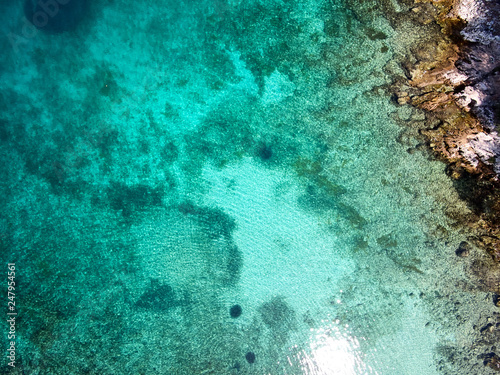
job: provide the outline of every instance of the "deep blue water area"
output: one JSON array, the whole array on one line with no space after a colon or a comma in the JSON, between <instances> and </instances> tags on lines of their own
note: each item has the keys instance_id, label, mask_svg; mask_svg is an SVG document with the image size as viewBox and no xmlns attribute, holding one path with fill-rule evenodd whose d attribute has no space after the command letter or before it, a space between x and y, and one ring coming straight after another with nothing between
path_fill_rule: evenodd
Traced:
<instances>
[{"instance_id":1,"label":"deep blue water area","mask_svg":"<svg viewBox=\"0 0 500 375\"><path fill-rule=\"evenodd\" d=\"M418 129L427 120L420 110L392 102L388 86L406 77L400 62L420 35L404 20L412 5L404 1L282 0L224 0L135 2L118 0L68 1L48 10L34 2L4 4L1 26L0 103L0 244L2 264L16 263L16 368L2 357L0 374L182 374L361 375L490 374L478 357L479 325L496 317L490 295L468 271L484 258L474 247L469 258L456 257L455 250L468 235L452 213L469 211L456 193L442 166L421 147Z\"/></svg>"}]
</instances>

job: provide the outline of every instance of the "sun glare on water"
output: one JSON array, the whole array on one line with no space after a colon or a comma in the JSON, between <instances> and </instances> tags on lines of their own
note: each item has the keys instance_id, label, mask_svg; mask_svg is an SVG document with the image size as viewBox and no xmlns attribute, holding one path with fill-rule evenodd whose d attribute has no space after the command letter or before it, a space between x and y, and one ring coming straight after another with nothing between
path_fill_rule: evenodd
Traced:
<instances>
[{"instance_id":1,"label":"sun glare on water","mask_svg":"<svg viewBox=\"0 0 500 375\"><path fill-rule=\"evenodd\" d=\"M360 349L358 338L349 335L348 326L340 326L338 321L330 321L326 320L322 322L322 327L317 329L311 329L310 344L310 348L301 352L300 357L300 362L303 374L310 375L348 375L377 374L369 366L364 363Z\"/></svg>"}]
</instances>

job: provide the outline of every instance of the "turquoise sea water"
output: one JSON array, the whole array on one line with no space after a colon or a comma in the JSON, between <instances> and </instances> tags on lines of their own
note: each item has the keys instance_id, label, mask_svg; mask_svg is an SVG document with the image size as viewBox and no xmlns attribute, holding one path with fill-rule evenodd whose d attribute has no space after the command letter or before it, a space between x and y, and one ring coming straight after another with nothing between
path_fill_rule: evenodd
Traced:
<instances>
[{"instance_id":1,"label":"turquoise sea water","mask_svg":"<svg viewBox=\"0 0 500 375\"><path fill-rule=\"evenodd\" d=\"M410 6L398 2L288 1L231 0L134 2L92 1L75 30L59 33L36 31L26 22L21 4L5 5L2 21L0 120L2 217L0 222L2 262L16 263L16 368L12 368L3 357L0 370L7 374L291 374L323 375L489 374L479 358L479 328L497 317L490 297L467 270L482 256L474 248L469 258L458 258L454 251L468 235L453 218L455 212L467 212L444 172L444 167L419 147L418 131L403 122L422 123L424 115L413 108L394 105L385 86L404 75L397 61L412 44L407 27L388 22L383 12L390 8L404 17Z\"/></svg>"}]
</instances>

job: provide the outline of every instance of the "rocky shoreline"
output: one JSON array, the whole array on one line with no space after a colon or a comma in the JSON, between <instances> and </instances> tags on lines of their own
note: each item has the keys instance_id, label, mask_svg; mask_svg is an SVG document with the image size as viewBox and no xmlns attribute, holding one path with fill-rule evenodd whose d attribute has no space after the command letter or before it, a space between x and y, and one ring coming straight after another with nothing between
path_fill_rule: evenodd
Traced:
<instances>
[{"instance_id":1,"label":"rocky shoreline","mask_svg":"<svg viewBox=\"0 0 500 375\"><path fill-rule=\"evenodd\" d=\"M441 34L414 47L416 60L406 62L405 67L407 81L394 83L395 100L402 105L409 103L426 111L427 127L418 131L424 136L426 143L437 157L447 163L447 170L462 198L468 202L474 215L464 215L458 219L471 228L470 241L487 250L498 265L500 257L500 138L497 131L500 120L500 22L500 5L499 1L479 0L419 0L411 9L414 18L424 25L436 20L441 29ZM498 293L500 285L489 285Z\"/></svg>"}]
</instances>

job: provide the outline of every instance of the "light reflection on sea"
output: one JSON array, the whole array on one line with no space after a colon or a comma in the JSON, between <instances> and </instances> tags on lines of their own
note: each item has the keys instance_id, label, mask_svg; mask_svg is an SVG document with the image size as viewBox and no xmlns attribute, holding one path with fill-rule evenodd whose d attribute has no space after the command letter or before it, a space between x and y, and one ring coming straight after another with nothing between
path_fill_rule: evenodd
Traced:
<instances>
[{"instance_id":1,"label":"light reflection on sea","mask_svg":"<svg viewBox=\"0 0 500 375\"><path fill-rule=\"evenodd\" d=\"M365 338L352 336L348 324L340 325L338 320L327 319L322 321L320 328L312 328L309 337L309 347L301 350L297 351L297 347L292 348L291 352L296 352L288 357L289 364L293 367L293 364L299 364L301 373L305 375L354 375L373 374L375 375L380 374L364 362L364 354L361 350L359 340L365 340Z\"/></svg>"}]
</instances>

